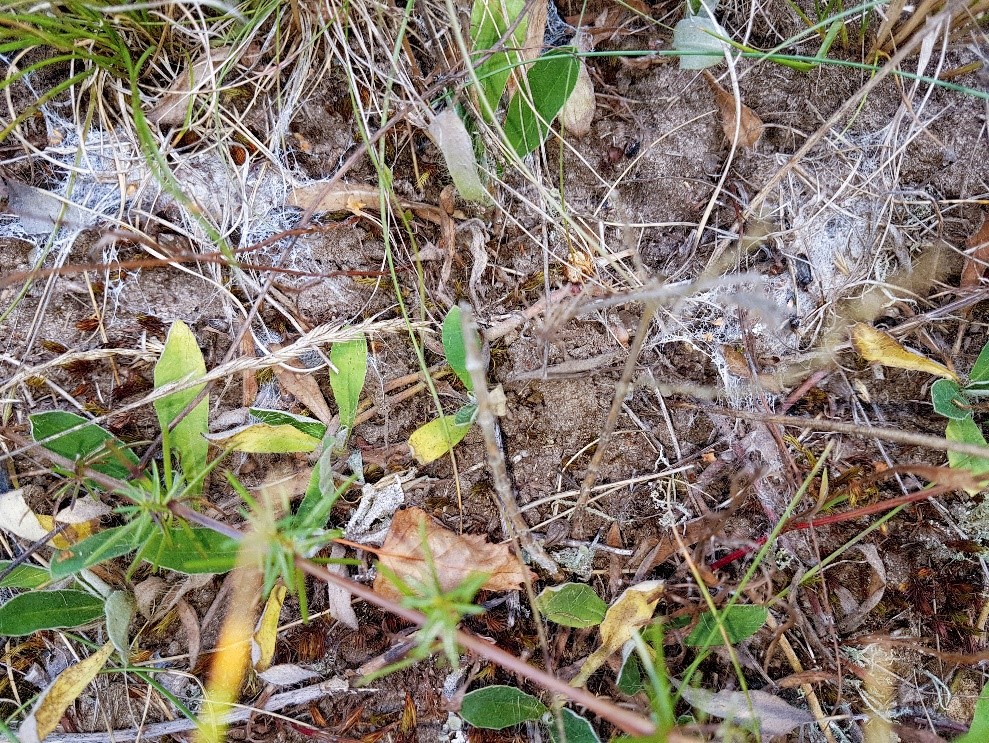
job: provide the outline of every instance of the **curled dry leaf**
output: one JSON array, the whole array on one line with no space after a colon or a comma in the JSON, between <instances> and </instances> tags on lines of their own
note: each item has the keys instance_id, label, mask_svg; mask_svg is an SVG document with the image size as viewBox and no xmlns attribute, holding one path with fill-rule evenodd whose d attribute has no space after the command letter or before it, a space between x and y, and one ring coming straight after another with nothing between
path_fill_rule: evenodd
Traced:
<instances>
[{"instance_id":1,"label":"curled dry leaf","mask_svg":"<svg viewBox=\"0 0 989 743\"><path fill-rule=\"evenodd\" d=\"M594 85L583 59L580 62L578 78L575 87L560 112L559 117L561 123L566 130L577 137L582 137L589 132L595 115L596 103Z\"/></svg>"},{"instance_id":2,"label":"curled dry leaf","mask_svg":"<svg viewBox=\"0 0 989 743\"><path fill-rule=\"evenodd\" d=\"M274 374L282 388L291 394L301 403L307 407L314 417L325 425L330 426L333 420L333 414L329 407L321 390L312 373L301 369L297 372L288 370L281 366L275 365L273 369Z\"/></svg>"},{"instance_id":3,"label":"curled dry leaf","mask_svg":"<svg viewBox=\"0 0 989 743\"><path fill-rule=\"evenodd\" d=\"M348 211L358 214L367 206L377 204L379 199L379 189L371 184L348 183L334 183L327 181L318 181L307 185L294 188L288 198L288 205L298 207L314 213L335 213Z\"/></svg>"},{"instance_id":4,"label":"curled dry leaf","mask_svg":"<svg viewBox=\"0 0 989 743\"><path fill-rule=\"evenodd\" d=\"M384 544L377 553L381 563L404 581L413 584L430 583L434 569L442 591L452 590L474 573L487 573L490 579L481 587L487 591L502 591L519 590L527 577L534 577L527 567L512 553L507 545L490 544L484 535L460 535L441 526L420 509L410 508L396 512ZM396 600L402 596L392 583L379 572L374 584L374 590L383 596ZM428 559L420 537L420 529L424 529L429 555Z\"/></svg>"},{"instance_id":5,"label":"curled dry leaf","mask_svg":"<svg viewBox=\"0 0 989 743\"><path fill-rule=\"evenodd\" d=\"M706 81L714 94L716 104L722 121L722 125L725 136L730 141L734 141L738 129L738 145L745 148L751 148L755 146L763 134L764 126L759 116L750 108L743 103L739 102L740 110L740 127L736 115L736 101L733 95L719 84L713 74L705 70L704 75Z\"/></svg>"},{"instance_id":6,"label":"curled dry leaf","mask_svg":"<svg viewBox=\"0 0 989 743\"><path fill-rule=\"evenodd\" d=\"M856 323L852 329L852 339L855 349L864 359L890 367L900 368L913 371L920 371L937 376L959 381L958 375L941 364L903 346L888 334L864 323Z\"/></svg>"}]
</instances>

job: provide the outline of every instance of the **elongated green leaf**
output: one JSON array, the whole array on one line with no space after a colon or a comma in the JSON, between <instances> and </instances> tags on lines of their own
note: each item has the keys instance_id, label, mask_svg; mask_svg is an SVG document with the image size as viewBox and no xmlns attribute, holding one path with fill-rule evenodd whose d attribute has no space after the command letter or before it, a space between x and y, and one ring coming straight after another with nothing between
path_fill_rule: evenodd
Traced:
<instances>
[{"instance_id":1,"label":"elongated green leaf","mask_svg":"<svg viewBox=\"0 0 989 743\"><path fill-rule=\"evenodd\" d=\"M974 383L983 382L989 382L989 343L987 343L981 351L970 373L970 381Z\"/></svg>"},{"instance_id":2,"label":"elongated green leaf","mask_svg":"<svg viewBox=\"0 0 989 743\"><path fill-rule=\"evenodd\" d=\"M541 592L537 598L537 607L552 621L561 625L578 628L584 628L599 625L607 612L607 605L588 585L580 583L567 583L559 586L548 587Z\"/></svg>"},{"instance_id":3,"label":"elongated green leaf","mask_svg":"<svg viewBox=\"0 0 989 743\"><path fill-rule=\"evenodd\" d=\"M749 605L735 605L719 615L729 641L733 645L755 634L767 621L768 611L765 607ZM707 647L723 645L724 640L715 617L709 612L705 612L697 625L685 641L687 645L694 647Z\"/></svg>"},{"instance_id":4,"label":"elongated green leaf","mask_svg":"<svg viewBox=\"0 0 989 743\"><path fill-rule=\"evenodd\" d=\"M135 454L109 432L73 413L58 411L52 411L29 416L32 440L41 442L50 437L56 437L42 444L44 448L69 459L83 462L94 470L118 479L127 480L131 478L129 465L136 466L139 461ZM78 426L82 427L70 433L62 433Z\"/></svg>"},{"instance_id":5,"label":"elongated green leaf","mask_svg":"<svg viewBox=\"0 0 989 743\"><path fill-rule=\"evenodd\" d=\"M550 738L553 743L601 743L600 739L589 721L568 708L561 710L564 736L562 739L554 720L548 723Z\"/></svg>"},{"instance_id":6,"label":"elongated green leaf","mask_svg":"<svg viewBox=\"0 0 989 743\"><path fill-rule=\"evenodd\" d=\"M128 591L112 591L106 599L104 607L104 613L106 621L107 636L120 655L123 662L127 663L130 648L129 627L136 610L136 602L134 596Z\"/></svg>"},{"instance_id":7,"label":"elongated green leaf","mask_svg":"<svg viewBox=\"0 0 989 743\"><path fill-rule=\"evenodd\" d=\"M480 92L493 111L497 109L511 72L511 66L521 58L517 52L498 50L486 56L505 34L508 29L525 7L525 0L474 0L471 12L470 32L472 57L481 88ZM528 18L523 18L501 48L510 50L521 49L527 36ZM487 119L488 114L482 105L482 111Z\"/></svg>"},{"instance_id":8,"label":"elongated green leaf","mask_svg":"<svg viewBox=\"0 0 989 743\"><path fill-rule=\"evenodd\" d=\"M460 713L464 720L475 727L498 730L531 720L538 720L547 710L546 706L536 698L514 687L505 685L494 685L467 693L463 699Z\"/></svg>"},{"instance_id":9,"label":"elongated green leaf","mask_svg":"<svg viewBox=\"0 0 989 743\"><path fill-rule=\"evenodd\" d=\"M941 415L949 418L958 420L971 417L972 413L971 406L963 391L955 381L948 379L939 379L930 387L934 410Z\"/></svg>"},{"instance_id":10,"label":"elongated green leaf","mask_svg":"<svg viewBox=\"0 0 989 743\"><path fill-rule=\"evenodd\" d=\"M447 415L432 421L418 428L410 437L408 442L413 454L420 464L426 464L433 461L446 454L464 438L471 427L471 423L461 424L456 423L456 416Z\"/></svg>"},{"instance_id":11,"label":"elongated green leaf","mask_svg":"<svg viewBox=\"0 0 989 743\"><path fill-rule=\"evenodd\" d=\"M52 580L48 571L29 564L21 564L13 568L10 573L0 581L0 588L11 588L30 589L39 588ZM0 561L0 573L6 572L10 567L11 561Z\"/></svg>"},{"instance_id":12,"label":"elongated green leaf","mask_svg":"<svg viewBox=\"0 0 989 743\"><path fill-rule=\"evenodd\" d=\"M523 157L541 145L550 131L550 124L555 118L574 89L579 75L580 63L572 48L563 47L553 50L542 56L529 69L527 77L529 91L518 89L511 99L504 124L504 130L509 143L519 156Z\"/></svg>"},{"instance_id":13,"label":"elongated green leaf","mask_svg":"<svg viewBox=\"0 0 989 743\"><path fill-rule=\"evenodd\" d=\"M81 626L103 616L103 601L83 591L69 589L54 591L34 591L16 596L0 607L0 635L17 636L29 635L40 630Z\"/></svg>"},{"instance_id":14,"label":"elongated green leaf","mask_svg":"<svg viewBox=\"0 0 989 743\"><path fill-rule=\"evenodd\" d=\"M155 390L172 383L201 378L206 374L205 362L193 333L185 323L177 320L169 330L164 349L154 371ZM208 398L205 398L171 430L167 438L177 451L187 481L191 481L206 468L208 444L204 438L208 423ZM179 415L206 386L201 384L171 394L154 402L159 424L164 432ZM196 494L201 493L202 487L201 481L194 489Z\"/></svg>"},{"instance_id":15,"label":"elongated green leaf","mask_svg":"<svg viewBox=\"0 0 989 743\"><path fill-rule=\"evenodd\" d=\"M444 320L442 330L442 342L446 359L451 368L465 386L468 391L473 392L473 383L466 365L466 349L464 341L462 312L459 307L455 305L450 310Z\"/></svg>"},{"instance_id":16,"label":"elongated green leaf","mask_svg":"<svg viewBox=\"0 0 989 743\"><path fill-rule=\"evenodd\" d=\"M204 440L234 451L249 453L274 454L300 452L311 452L319 445L320 439L305 433L295 426L290 424L272 425L265 423L254 423L226 431L205 435Z\"/></svg>"},{"instance_id":17,"label":"elongated green leaf","mask_svg":"<svg viewBox=\"0 0 989 743\"><path fill-rule=\"evenodd\" d=\"M954 739L952 743L982 743L989 740L989 684L986 684L983 688L976 704L972 723L968 732Z\"/></svg>"},{"instance_id":18,"label":"elongated green leaf","mask_svg":"<svg viewBox=\"0 0 989 743\"><path fill-rule=\"evenodd\" d=\"M156 531L141 554L144 559L156 566L187 574L220 573L227 572L235 566L238 549L237 542L210 529L197 527L174 526L164 531Z\"/></svg>"},{"instance_id":19,"label":"elongated green leaf","mask_svg":"<svg viewBox=\"0 0 989 743\"><path fill-rule=\"evenodd\" d=\"M132 527L125 525L104 530L90 536L67 549L57 552L51 561L50 570L53 579L64 578L104 561L129 553L138 547L138 532Z\"/></svg>"},{"instance_id":20,"label":"elongated green leaf","mask_svg":"<svg viewBox=\"0 0 989 743\"><path fill-rule=\"evenodd\" d=\"M361 392L364 385L367 369L367 342L363 335L357 339L333 344L329 358L338 371L330 370L330 383L332 392L340 414L340 426L350 431L353 427L357 412Z\"/></svg>"},{"instance_id":21,"label":"elongated green leaf","mask_svg":"<svg viewBox=\"0 0 989 743\"><path fill-rule=\"evenodd\" d=\"M326 432L326 426L318 420L284 411L259 408L250 408L249 413L261 422L274 426L289 425L308 435L321 440Z\"/></svg>"}]
</instances>

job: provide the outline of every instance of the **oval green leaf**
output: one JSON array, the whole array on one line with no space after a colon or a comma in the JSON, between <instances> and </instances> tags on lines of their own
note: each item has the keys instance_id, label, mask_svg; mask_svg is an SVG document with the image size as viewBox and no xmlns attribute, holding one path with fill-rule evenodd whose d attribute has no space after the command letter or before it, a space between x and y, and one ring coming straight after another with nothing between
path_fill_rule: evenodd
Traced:
<instances>
[{"instance_id":1,"label":"oval green leaf","mask_svg":"<svg viewBox=\"0 0 989 743\"><path fill-rule=\"evenodd\" d=\"M330 360L337 371L330 370L329 379L332 392L339 411L341 428L352 430L356 416L360 397L367 373L367 343L365 337L362 335L354 340L334 343L331 348Z\"/></svg>"},{"instance_id":2,"label":"oval green leaf","mask_svg":"<svg viewBox=\"0 0 989 743\"><path fill-rule=\"evenodd\" d=\"M989 382L989 343L987 343L981 351L970 373L970 380L972 383Z\"/></svg>"},{"instance_id":3,"label":"oval green leaf","mask_svg":"<svg viewBox=\"0 0 989 743\"><path fill-rule=\"evenodd\" d=\"M764 606L738 605L729 607L725 612L720 613L719 617L727 635L729 642L733 645L755 634L767 621L768 611ZM715 617L709 611L701 615L699 622L685 641L688 646L705 648L724 644L724 640Z\"/></svg>"},{"instance_id":4,"label":"oval green leaf","mask_svg":"<svg viewBox=\"0 0 989 743\"><path fill-rule=\"evenodd\" d=\"M321 440L303 432L292 424L272 425L265 423L254 423L221 432L206 435L203 439L222 448L245 453L266 454L274 454L304 452L313 452Z\"/></svg>"},{"instance_id":5,"label":"oval green leaf","mask_svg":"<svg viewBox=\"0 0 989 743\"><path fill-rule=\"evenodd\" d=\"M141 557L155 566L186 574L222 573L232 570L237 560L238 542L210 529L201 527L175 526L163 531L156 531L142 552Z\"/></svg>"},{"instance_id":6,"label":"oval green leaf","mask_svg":"<svg viewBox=\"0 0 989 743\"><path fill-rule=\"evenodd\" d=\"M580 68L580 59L574 55L574 48L560 47L541 56L530 68L527 75L528 91L518 90L511 99L504 124L504 130L509 144L519 156L523 157L541 145L550 131L550 125L564 105L576 85Z\"/></svg>"},{"instance_id":7,"label":"oval green leaf","mask_svg":"<svg viewBox=\"0 0 989 743\"><path fill-rule=\"evenodd\" d=\"M550 738L553 743L598 743L602 742L589 721L568 708L564 708L561 713L564 737L561 739L557 725L555 720L550 720L548 724Z\"/></svg>"},{"instance_id":8,"label":"oval green leaf","mask_svg":"<svg viewBox=\"0 0 989 743\"><path fill-rule=\"evenodd\" d=\"M950 451L947 452L948 461L951 468L967 470L976 476L982 476L989 472L989 446L978 424L970 416L964 419L955 419L949 420L946 429L945 436L948 440L986 447L987 456L983 457ZM974 489L967 489L971 495L981 491Z\"/></svg>"},{"instance_id":9,"label":"oval green leaf","mask_svg":"<svg viewBox=\"0 0 989 743\"><path fill-rule=\"evenodd\" d=\"M580 583L567 583L559 586L548 587L541 592L537 598L538 607L548 619L560 625L577 628L585 628L598 625L603 620L607 610L607 605L588 585Z\"/></svg>"},{"instance_id":10,"label":"oval green leaf","mask_svg":"<svg viewBox=\"0 0 989 743\"><path fill-rule=\"evenodd\" d=\"M103 616L103 600L83 591L66 589L55 591L36 591L19 595L0 606L0 635L17 636L29 635L40 630L75 627L83 625Z\"/></svg>"},{"instance_id":11,"label":"oval green leaf","mask_svg":"<svg viewBox=\"0 0 989 743\"><path fill-rule=\"evenodd\" d=\"M932 400L935 411L941 415L956 420L961 420L972 416L971 405L961 388L955 381L948 379L939 379L931 387Z\"/></svg>"},{"instance_id":12,"label":"oval green leaf","mask_svg":"<svg viewBox=\"0 0 989 743\"><path fill-rule=\"evenodd\" d=\"M470 429L471 424L458 425L455 416L443 416L428 423L414 431L408 442L413 454L420 464L427 464L446 454L464 438Z\"/></svg>"},{"instance_id":13,"label":"oval green leaf","mask_svg":"<svg viewBox=\"0 0 989 743\"><path fill-rule=\"evenodd\" d=\"M130 466L137 466L139 461L136 455L122 442L107 431L76 414L60 411L52 411L29 416L32 439L48 450L74 461L83 462L94 470L121 480L131 480Z\"/></svg>"},{"instance_id":14,"label":"oval green leaf","mask_svg":"<svg viewBox=\"0 0 989 743\"><path fill-rule=\"evenodd\" d=\"M546 706L536 698L514 687L505 685L495 685L472 691L465 695L462 702L460 713L464 720L475 727L498 730L532 720L539 720L547 711Z\"/></svg>"},{"instance_id":15,"label":"oval green leaf","mask_svg":"<svg viewBox=\"0 0 989 743\"><path fill-rule=\"evenodd\" d=\"M473 390L473 383L466 365L466 350L464 341L462 312L459 306L454 305L447 314L444 320L442 328L442 343L447 362L469 392Z\"/></svg>"}]
</instances>

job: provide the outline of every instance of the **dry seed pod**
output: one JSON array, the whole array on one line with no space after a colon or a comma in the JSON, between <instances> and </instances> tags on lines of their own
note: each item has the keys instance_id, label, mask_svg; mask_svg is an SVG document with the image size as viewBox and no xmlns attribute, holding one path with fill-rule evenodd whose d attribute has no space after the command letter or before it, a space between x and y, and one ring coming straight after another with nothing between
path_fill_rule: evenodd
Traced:
<instances>
[{"instance_id":1,"label":"dry seed pod","mask_svg":"<svg viewBox=\"0 0 989 743\"><path fill-rule=\"evenodd\" d=\"M582 137L589 132L595 113L595 103L594 84L586 68L586 63L582 59L580 62L578 78L575 87L560 112L559 117L561 123L566 130L578 137Z\"/></svg>"}]
</instances>

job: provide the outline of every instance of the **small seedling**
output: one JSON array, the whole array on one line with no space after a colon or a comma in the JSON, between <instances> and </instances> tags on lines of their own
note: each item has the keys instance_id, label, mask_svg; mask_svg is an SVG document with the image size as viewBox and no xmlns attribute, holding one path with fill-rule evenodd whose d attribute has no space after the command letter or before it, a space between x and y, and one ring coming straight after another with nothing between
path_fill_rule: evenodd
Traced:
<instances>
[{"instance_id":1,"label":"small seedling","mask_svg":"<svg viewBox=\"0 0 989 743\"><path fill-rule=\"evenodd\" d=\"M475 421L478 409L473 394L474 387L467 366L462 313L459 307L453 306L445 317L442 330L442 344L447 361L468 392L468 401L453 415L443 415L417 429L409 438L409 445L414 455L421 465L433 461L446 454L464 438Z\"/></svg>"},{"instance_id":2,"label":"small seedling","mask_svg":"<svg viewBox=\"0 0 989 743\"><path fill-rule=\"evenodd\" d=\"M114 489L126 502L115 510L125 522L72 542L52 540L57 549L47 570L28 565L8 564L0 586L30 590L0 606L0 635L26 635L44 629L80 626L104 616L116 648L126 648L126 627L134 610L129 594L118 596L89 569L112 558L133 554L131 572L144 560L156 567L189 574L227 572L234 568L238 553L237 542L208 528L194 527L174 515L175 504L193 504L200 498L206 478L230 451L273 453L314 451L327 429L317 421L277 411L259 411L261 422L216 435L207 434L208 395L191 405L204 390L205 363L192 332L183 322L174 323L154 372L156 390L175 383L180 388L155 400L155 409L162 432L162 468L153 460L146 472L139 471L140 461L133 451L108 431L76 414L58 411L30 415L32 440L58 457L76 463L73 469L55 468L76 490L85 489L98 495L108 487L94 480L98 473L121 483ZM302 580L294 565L294 556L311 557L335 535L324 528L334 501L345 485L336 487L328 455L314 468L313 481L297 513L270 521L270 529L259 529L269 541L261 563L267 591L279 577L297 591L306 614ZM366 366L366 344L362 336L330 354L338 368L330 380L340 408L340 434L328 438L326 454L344 445L353 426ZM256 502L232 477L231 484L253 508L248 518L259 527L270 505ZM54 524L14 501L9 493L6 498L23 521L25 511L43 531ZM70 578L76 583L72 587L41 591L52 582ZM210 462L207 457L209 442L220 444L224 451ZM325 464L326 477L321 476L319 464Z\"/></svg>"}]
</instances>

